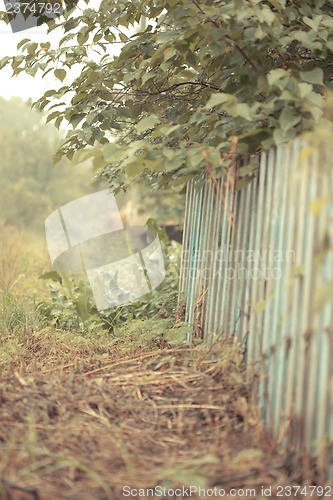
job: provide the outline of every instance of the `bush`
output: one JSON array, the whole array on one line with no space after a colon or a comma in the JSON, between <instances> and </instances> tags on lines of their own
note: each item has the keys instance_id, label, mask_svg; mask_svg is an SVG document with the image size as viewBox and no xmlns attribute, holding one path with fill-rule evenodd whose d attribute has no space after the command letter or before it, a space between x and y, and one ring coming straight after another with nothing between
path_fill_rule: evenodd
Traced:
<instances>
[{"instance_id":1,"label":"bush","mask_svg":"<svg viewBox=\"0 0 333 500\"><path fill-rule=\"evenodd\" d=\"M40 277L53 281L49 285L50 299L39 303L38 310L44 319L50 322L52 326L63 330L94 331L102 328L114 333L126 323L133 319L140 320L150 318L161 319L166 318L173 319L178 305L178 296L179 274L181 259L181 245L176 242L166 243L162 241L165 259L166 277L159 287L135 302L117 307L103 314L97 310L87 278L83 277L78 278L70 277L53 272L47 273Z\"/></svg>"}]
</instances>

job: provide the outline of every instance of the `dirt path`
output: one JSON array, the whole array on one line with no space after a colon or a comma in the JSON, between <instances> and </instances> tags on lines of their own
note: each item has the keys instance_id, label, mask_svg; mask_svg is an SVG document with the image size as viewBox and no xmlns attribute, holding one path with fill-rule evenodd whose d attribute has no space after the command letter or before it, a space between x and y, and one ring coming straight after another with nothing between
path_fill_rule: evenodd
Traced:
<instances>
[{"instance_id":1,"label":"dirt path","mask_svg":"<svg viewBox=\"0 0 333 500\"><path fill-rule=\"evenodd\" d=\"M86 348L74 348L63 343L52 346L52 340L40 337L31 340L27 349L15 358L0 381L0 499L68 499L85 500L133 498L211 498L214 491L220 499L224 490L228 495L231 488L241 489L232 498L263 498L262 489L272 487L297 484L297 471L289 477L274 443L264 432L255 407L249 399L241 366L241 353L234 343L215 351L202 348L190 349L165 349L148 352L142 349L128 355L116 345L106 353L104 348L96 348L95 353ZM156 496L145 488L156 488Z\"/></svg>"}]
</instances>

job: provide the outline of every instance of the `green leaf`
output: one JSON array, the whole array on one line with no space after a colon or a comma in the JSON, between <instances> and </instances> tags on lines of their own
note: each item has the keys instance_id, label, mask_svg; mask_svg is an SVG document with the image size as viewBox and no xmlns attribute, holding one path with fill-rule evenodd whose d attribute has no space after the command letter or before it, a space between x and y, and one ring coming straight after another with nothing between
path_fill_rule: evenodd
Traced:
<instances>
[{"instance_id":1,"label":"green leaf","mask_svg":"<svg viewBox=\"0 0 333 500\"><path fill-rule=\"evenodd\" d=\"M104 167L106 163L103 157L104 156L97 156L93 158L93 169L94 171L98 170L103 167Z\"/></svg>"},{"instance_id":2,"label":"green leaf","mask_svg":"<svg viewBox=\"0 0 333 500\"><path fill-rule=\"evenodd\" d=\"M25 44L31 41L30 39L26 38L24 38L24 39L20 41L17 45L17 49L19 49Z\"/></svg>"},{"instance_id":3,"label":"green leaf","mask_svg":"<svg viewBox=\"0 0 333 500\"><path fill-rule=\"evenodd\" d=\"M79 33L77 37L77 42L78 40L79 45L82 45L86 43L89 38L89 34L87 33Z\"/></svg>"},{"instance_id":4,"label":"green leaf","mask_svg":"<svg viewBox=\"0 0 333 500\"><path fill-rule=\"evenodd\" d=\"M67 73L66 72L64 69L56 69L54 72L55 77L59 79L61 81L63 81L65 78Z\"/></svg>"},{"instance_id":5,"label":"green leaf","mask_svg":"<svg viewBox=\"0 0 333 500\"><path fill-rule=\"evenodd\" d=\"M58 116L59 116L60 112L58 111L54 111L56 112L53 112L47 116L46 123L50 122L52 120Z\"/></svg>"},{"instance_id":6,"label":"green leaf","mask_svg":"<svg viewBox=\"0 0 333 500\"><path fill-rule=\"evenodd\" d=\"M27 48L29 56L30 55L34 55L38 46L38 44L34 42L32 43L30 43Z\"/></svg>"},{"instance_id":7,"label":"green leaf","mask_svg":"<svg viewBox=\"0 0 333 500\"><path fill-rule=\"evenodd\" d=\"M238 178L247 177L245 176L252 175L258 171L259 167L258 163L251 163L241 167L238 171Z\"/></svg>"},{"instance_id":8,"label":"green leaf","mask_svg":"<svg viewBox=\"0 0 333 500\"><path fill-rule=\"evenodd\" d=\"M63 119L63 115L62 117L61 115L56 119L54 124L57 129L59 129L61 123Z\"/></svg>"},{"instance_id":9,"label":"green leaf","mask_svg":"<svg viewBox=\"0 0 333 500\"><path fill-rule=\"evenodd\" d=\"M84 119L86 115L83 113L79 113L81 114L73 114L70 119L70 123L72 124L73 128L76 128L79 123Z\"/></svg>"},{"instance_id":10,"label":"green leaf","mask_svg":"<svg viewBox=\"0 0 333 500\"><path fill-rule=\"evenodd\" d=\"M315 122L318 122L323 115L324 113L323 109L316 106L311 106L310 108L310 112L312 115Z\"/></svg>"},{"instance_id":11,"label":"green leaf","mask_svg":"<svg viewBox=\"0 0 333 500\"><path fill-rule=\"evenodd\" d=\"M324 73L322 69L321 68L317 68L310 71L302 72L300 72L301 77L303 81L312 84L316 84L323 85Z\"/></svg>"},{"instance_id":12,"label":"green leaf","mask_svg":"<svg viewBox=\"0 0 333 500\"><path fill-rule=\"evenodd\" d=\"M114 142L110 143L108 143L103 146L103 153L105 161L110 162L117 162L122 160L127 156L127 152L125 148L119 145Z\"/></svg>"},{"instance_id":13,"label":"green leaf","mask_svg":"<svg viewBox=\"0 0 333 500\"><path fill-rule=\"evenodd\" d=\"M313 88L311 84L305 83L299 83L298 85L300 97L303 98L305 97L312 92Z\"/></svg>"},{"instance_id":14,"label":"green leaf","mask_svg":"<svg viewBox=\"0 0 333 500\"><path fill-rule=\"evenodd\" d=\"M103 152L101 148L86 148L78 150L74 153L71 163L74 165L84 162L90 158L101 157L103 156Z\"/></svg>"},{"instance_id":15,"label":"green leaf","mask_svg":"<svg viewBox=\"0 0 333 500\"><path fill-rule=\"evenodd\" d=\"M126 172L129 177L133 177L139 175L142 171L144 167L144 166L141 162L141 164L137 161L133 161L126 166Z\"/></svg>"},{"instance_id":16,"label":"green leaf","mask_svg":"<svg viewBox=\"0 0 333 500\"><path fill-rule=\"evenodd\" d=\"M297 115L292 108L284 108L280 116L279 120L281 127L281 129L285 132L289 129L293 127L300 122L301 118L300 114Z\"/></svg>"},{"instance_id":17,"label":"green leaf","mask_svg":"<svg viewBox=\"0 0 333 500\"><path fill-rule=\"evenodd\" d=\"M167 61L172 58L177 54L177 50L174 48L167 48L164 52L164 61Z\"/></svg>"},{"instance_id":18,"label":"green leaf","mask_svg":"<svg viewBox=\"0 0 333 500\"><path fill-rule=\"evenodd\" d=\"M230 103L231 104L235 102L236 100L235 96L231 94L221 93L213 93L210 97L206 105L205 104L205 109L209 110L213 108L222 104Z\"/></svg>"},{"instance_id":19,"label":"green leaf","mask_svg":"<svg viewBox=\"0 0 333 500\"><path fill-rule=\"evenodd\" d=\"M248 176L240 179L237 179L236 184L236 191L237 191L241 190L245 188L250 184L253 179L253 177Z\"/></svg>"},{"instance_id":20,"label":"green leaf","mask_svg":"<svg viewBox=\"0 0 333 500\"><path fill-rule=\"evenodd\" d=\"M0 60L0 70L7 65L7 64L10 60L10 57L6 56Z\"/></svg>"},{"instance_id":21,"label":"green leaf","mask_svg":"<svg viewBox=\"0 0 333 500\"><path fill-rule=\"evenodd\" d=\"M186 340L191 333L191 329L188 325L184 325L186 326L175 327L169 330L169 331L165 336L165 337L167 341L170 345L176 345L174 346L185 344Z\"/></svg>"},{"instance_id":22,"label":"green leaf","mask_svg":"<svg viewBox=\"0 0 333 500\"><path fill-rule=\"evenodd\" d=\"M270 86L277 85L280 89L280 79L289 77L289 73L285 69L279 68L269 71L269 72L267 76L268 82Z\"/></svg>"},{"instance_id":23,"label":"green leaf","mask_svg":"<svg viewBox=\"0 0 333 500\"><path fill-rule=\"evenodd\" d=\"M38 279L46 280L50 280L54 282L57 282L62 283L62 279L58 272L56 271L49 271L51 272L44 273L44 274L39 276Z\"/></svg>"},{"instance_id":24,"label":"green leaf","mask_svg":"<svg viewBox=\"0 0 333 500\"><path fill-rule=\"evenodd\" d=\"M261 17L264 22L269 26L271 26L275 20L275 15L270 9L266 7L261 10Z\"/></svg>"},{"instance_id":25,"label":"green leaf","mask_svg":"<svg viewBox=\"0 0 333 500\"><path fill-rule=\"evenodd\" d=\"M80 92L74 96L72 100L72 104L77 104L85 99L87 96L86 92Z\"/></svg>"},{"instance_id":26,"label":"green leaf","mask_svg":"<svg viewBox=\"0 0 333 500\"><path fill-rule=\"evenodd\" d=\"M144 132L152 128L159 123L160 123L160 119L157 115L153 114L150 114L150 115L140 120L136 126L137 132L140 133Z\"/></svg>"},{"instance_id":27,"label":"green leaf","mask_svg":"<svg viewBox=\"0 0 333 500\"><path fill-rule=\"evenodd\" d=\"M286 4L286 0L268 0L270 4L274 7L280 12L284 9Z\"/></svg>"},{"instance_id":28,"label":"green leaf","mask_svg":"<svg viewBox=\"0 0 333 500\"><path fill-rule=\"evenodd\" d=\"M247 103L238 103L233 109L233 115L236 115L241 117L249 121L253 120L252 119L252 115L250 107Z\"/></svg>"},{"instance_id":29,"label":"green leaf","mask_svg":"<svg viewBox=\"0 0 333 500\"><path fill-rule=\"evenodd\" d=\"M315 33L312 31L296 31L293 36L294 39L302 43L304 47L310 50L321 50L323 45L319 42L315 40Z\"/></svg>"}]
</instances>

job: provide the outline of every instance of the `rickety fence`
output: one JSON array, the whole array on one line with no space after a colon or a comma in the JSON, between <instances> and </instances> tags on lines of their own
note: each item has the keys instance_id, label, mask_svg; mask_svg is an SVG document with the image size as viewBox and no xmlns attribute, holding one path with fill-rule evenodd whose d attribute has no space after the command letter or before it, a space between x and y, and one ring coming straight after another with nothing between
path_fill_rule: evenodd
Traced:
<instances>
[{"instance_id":1,"label":"rickety fence","mask_svg":"<svg viewBox=\"0 0 333 500\"><path fill-rule=\"evenodd\" d=\"M306 468L309 454L317 456L319 466L325 477L333 480L333 162L332 134L321 131L318 135L280 146L240 164L216 181L211 177L189 182L187 190L181 277L181 290L186 301L186 319L193 324L193 335L203 337L207 344L231 334L235 335L244 344L249 378L255 381L255 391L266 422L285 449L296 450ZM239 190L235 186L240 186L256 162L259 172L247 186Z\"/></svg>"}]
</instances>

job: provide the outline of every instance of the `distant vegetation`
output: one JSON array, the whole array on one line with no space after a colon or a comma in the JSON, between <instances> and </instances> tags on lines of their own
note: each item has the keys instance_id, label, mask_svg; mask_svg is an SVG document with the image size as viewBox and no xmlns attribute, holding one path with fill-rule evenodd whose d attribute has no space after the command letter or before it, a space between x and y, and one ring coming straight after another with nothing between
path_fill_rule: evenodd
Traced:
<instances>
[{"instance_id":1,"label":"distant vegetation","mask_svg":"<svg viewBox=\"0 0 333 500\"><path fill-rule=\"evenodd\" d=\"M45 115L35 110L30 110L30 105L17 98L6 100L0 98L0 148L1 152L0 161L0 221L6 225L15 226L21 230L32 230L36 232L42 232L44 228L44 220L53 209L62 204L89 192L92 174L87 167L75 167L64 161L55 168L52 163L52 156L61 142L60 133L51 125L45 125Z\"/></svg>"}]
</instances>

